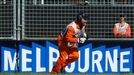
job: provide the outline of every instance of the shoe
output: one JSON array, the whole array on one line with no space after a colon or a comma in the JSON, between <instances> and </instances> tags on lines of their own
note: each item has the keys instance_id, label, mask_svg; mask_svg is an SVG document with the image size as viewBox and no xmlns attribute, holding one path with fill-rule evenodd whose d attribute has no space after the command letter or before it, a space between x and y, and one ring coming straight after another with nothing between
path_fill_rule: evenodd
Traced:
<instances>
[{"instance_id":1,"label":"shoe","mask_svg":"<svg viewBox=\"0 0 134 75\"><path fill-rule=\"evenodd\" d=\"M66 72L65 73L65 68L64 68L60 70L60 73L65 74Z\"/></svg>"},{"instance_id":2,"label":"shoe","mask_svg":"<svg viewBox=\"0 0 134 75\"><path fill-rule=\"evenodd\" d=\"M53 71L51 71L50 74L59 74Z\"/></svg>"},{"instance_id":3,"label":"shoe","mask_svg":"<svg viewBox=\"0 0 134 75\"><path fill-rule=\"evenodd\" d=\"M54 70L55 66L53 66L52 71L51 70L50 74L57 74L59 73L55 72L55 68Z\"/></svg>"}]
</instances>

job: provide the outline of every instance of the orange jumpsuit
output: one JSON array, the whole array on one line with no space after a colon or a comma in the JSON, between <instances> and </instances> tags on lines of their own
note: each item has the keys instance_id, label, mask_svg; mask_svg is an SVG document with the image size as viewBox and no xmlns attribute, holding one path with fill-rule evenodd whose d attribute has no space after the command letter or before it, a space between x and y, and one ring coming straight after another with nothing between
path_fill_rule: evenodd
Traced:
<instances>
[{"instance_id":1,"label":"orange jumpsuit","mask_svg":"<svg viewBox=\"0 0 134 75\"><path fill-rule=\"evenodd\" d=\"M115 37L131 37L131 28L129 24L125 23L126 24L122 27L121 28L120 23L116 23L118 24L115 24L113 31Z\"/></svg>"},{"instance_id":2,"label":"orange jumpsuit","mask_svg":"<svg viewBox=\"0 0 134 75\"><path fill-rule=\"evenodd\" d=\"M59 33L58 38L58 43L60 56L57 61L55 66L53 68L51 72L51 74L54 74L60 72L58 71L64 68L69 64L73 62L79 58L78 49L76 45L76 44L78 41L78 37L73 37L74 33L75 35L75 30L72 26L68 26L66 30L66 34L65 32L64 36L61 36ZM74 43L74 45L70 47L68 47L68 42ZM76 24L76 26L79 30L79 25Z\"/></svg>"}]
</instances>

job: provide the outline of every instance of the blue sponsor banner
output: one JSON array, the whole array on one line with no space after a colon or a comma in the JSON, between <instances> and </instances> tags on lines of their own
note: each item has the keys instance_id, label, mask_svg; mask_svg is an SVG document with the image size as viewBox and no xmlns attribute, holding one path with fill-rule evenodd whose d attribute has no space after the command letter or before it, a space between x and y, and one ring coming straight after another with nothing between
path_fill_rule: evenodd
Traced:
<instances>
[{"instance_id":1,"label":"blue sponsor banner","mask_svg":"<svg viewBox=\"0 0 134 75\"><path fill-rule=\"evenodd\" d=\"M57 45L54 44L48 41L46 41L46 50L47 48L46 52L48 57L48 62L47 60L48 64L47 66L48 66L47 70L48 69L47 73L51 72L51 70L56 63L57 60L59 56L59 53Z\"/></svg>"},{"instance_id":2,"label":"blue sponsor banner","mask_svg":"<svg viewBox=\"0 0 134 75\"><path fill-rule=\"evenodd\" d=\"M120 55L120 46L114 46L116 47L107 48L106 50L106 54L107 54L105 58L105 72L108 73L119 73L120 71L120 64L119 66L120 62L120 59L119 61Z\"/></svg>"},{"instance_id":3,"label":"blue sponsor banner","mask_svg":"<svg viewBox=\"0 0 134 75\"><path fill-rule=\"evenodd\" d=\"M104 49L105 51L105 46L101 46L93 49L92 50L91 56L92 54L91 59L92 59L91 62L92 60L91 65L91 73L104 73L105 66L104 68L105 62L105 53Z\"/></svg>"},{"instance_id":4,"label":"blue sponsor banner","mask_svg":"<svg viewBox=\"0 0 134 75\"><path fill-rule=\"evenodd\" d=\"M15 72L16 70L16 50L11 48L3 47L1 47L1 72Z\"/></svg>"},{"instance_id":5,"label":"blue sponsor banner","mask_svg":"<svg viewBox=\"0 0 134 75\"><path fill-rule=\"evenodd\" d=\"M132 74L133 68L133 48L124 48L126 49L121 49L120 52L121 52L120 57L120 72L127 73L131 72Z\"/></svg>"},{"instance_id":6,"label":"blue sponsor banner","mask_svg":"<svg viewBox=\"0 0 134 75\"><path fill-rule=\"evenodd\" d=\"M89 44L85 45L79 48L79 57L75 70L76 72L74 73L83 73L90 72L91 62L90 63L91 59L91 56L92 44ZM78 70L78 71L77 72L77 70Z\"/></svg>"},{"instance_id":7,"label":"blue sponsor banner","mask_svg":"<svg viewBox=\"0 0 134 75\"><path fill-rule=\"evenodd\" d=\"M48 65L47 61L48 63L48 52L45 47L42 46L38 44L34 43L32 43L32 53L33 51L32 58L33 60L32 69L33 67L32 72L36 73L37 72L47 72L49 71L45 68L48 68L47 64ZM44 65L44 63L45 63L45 64Z\"/></svg>"},{"instance_id":8,"label":"blue sponsor banner","mask_svg":"<svg viewBox=\"0 0 134 75\"><path fill-rule=\"evenodd\" d=\"M32 57L33 51L32 53L32 48L26 46L20 45L19 48L19 71L22 72L32 72L32 66L33 62Z\"/></svg>"},{"instance_id":9,"label":"blue sponsor banner","mask_svg":"<svg viewBox=\"0 0 134 75\"><path fill-rule=\"evenodd\" d=\"M107 74L114 73L132 73L133 71L133 49L134 47L132 43L134 42L134 41L87 41L86 43L82 44L78 44L79 54L79 59L76 61L68 65L65 69L66 73L73 73L78 74L76 73L86 74L84 73L93 74L99 74L103 73ZM55 41L44 41L40 40L42 41L19 41L18 46L18 48L14 46L16 45L16 41L13 41L11 42L12 43L14 43L9 45L11 46L5 45L5 42L0 42L1 52L1 64L5 64L4 65L0 65L1 67L1 72L14 72L18 70L16 67L17 65L16 57L16 53L18 52L19 58L18 62L19 66L19 72L45 73L49 73L53 67L56 63L57 59L58 59L59 55L58 47ZM11 43L10 42L6 41L9 43Z\"/></svg>"},{"instance_id":10,"label":"blue sponsor banner","mask_svg":"<svg viewBox=\"0 0 134 75\"><path fill-rule=\"evenodd\" d=\"M86 72L90 72L90 68L91 64L90 59L91 61L90 56L91 58L90 54L91 56L92 44L88 44L86 45L85 45L79 48L79 59L73 63L69 65L65 68L65 71L68 73L73 73L71 72L76 73L84 73L85 75Z\"/></svg>"}]
</instances>

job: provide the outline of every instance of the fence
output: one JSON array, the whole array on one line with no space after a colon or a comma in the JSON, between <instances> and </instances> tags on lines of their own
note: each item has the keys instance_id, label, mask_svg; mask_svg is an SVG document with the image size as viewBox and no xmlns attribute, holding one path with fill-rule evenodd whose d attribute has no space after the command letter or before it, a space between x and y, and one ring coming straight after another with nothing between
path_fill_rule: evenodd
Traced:
<instances>
[{"instance_id":1,"label":"fence","mask_svg":"<svg viewBox=\"0 0 134 75\"><path fill-rule=\"evenodd\" d=\"M16 13L15 14L16 10L16 6L15 8L16 2L15 0L1 0L0 3L0 39L15 39L16 37L15 36L16 32L14 31L16 28L16 17L15 19L16 15L15 17Z\"/></svg>"},{"instance_id":2,"label":"fence","mask_svg":"<svg viewBox=\"0 0 134 75\"><path fill-rule=\"evenodd\" d=\"M89 1L81 0L19 0L14 3L10 0L13 4L6 4L6 7L10 5L11 8L9 8L8 13L7 12L1 11L0 15L4 13L5 14L8 14L4 18L3 20L3 15L1 16L0 21L2 21L0 25L0 28L3 29L3 27L8 29L4 29L5 31L5 33L3 33L4 31L2 30L0 30L0 37L6 36L7 37L8 37L10 33L10 37L14 35L14 39L23 39L21 40L28 39L36 39L34 40L41 39L56 39L58 32L61 32L66 25L75 20L76 16L78 13L78 12L82 11L89 15L89 17L87 27L87 32L89 35L90 39L112 39L116 39L118 38L114 38L112 30L115 23L117 23L121 14L125 14L127 18L127 22L130 23L130 24L132 28L132 40L134 37L133 33L134 27L133 29L134 21L133 23L134 17L133 19L134 7L134 1L132 0L87 0ZM9 23L6 19L7 17L10 13L10 19ZM16 7L12 7L16 5L18 7L16 12ZM1 8L1 10L7 10L5 7L5 9ZM1 7L4 7L4 5L1 5ZM10 32L8 35L7 32ZM5 2L8 0L4 0ZM10 26L11 24L11 27L7 27ZM14 14L18 13L17 14L17 15ZM2 25L5 24L4 26Z\"/></svg>"}]
</instances>

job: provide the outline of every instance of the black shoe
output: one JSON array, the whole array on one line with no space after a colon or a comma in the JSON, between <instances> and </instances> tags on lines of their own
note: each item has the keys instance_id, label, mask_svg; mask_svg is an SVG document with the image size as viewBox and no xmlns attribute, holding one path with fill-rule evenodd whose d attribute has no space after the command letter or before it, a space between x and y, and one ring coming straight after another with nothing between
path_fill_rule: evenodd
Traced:
<instances>
[{"instance_id":1,"label":"black shoe","mask_svg":"<svg viewBox=\"0 0 134 75\"><path fill-rule=\"evenodd\" d=\"M66 72L65 73L65 69L66 68L62 69L61 68L60 73L65 74Z\"/></svg>"}]
</instances>

